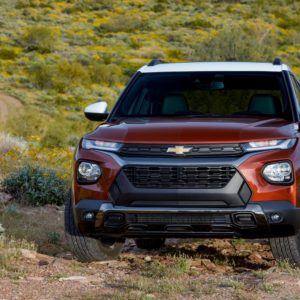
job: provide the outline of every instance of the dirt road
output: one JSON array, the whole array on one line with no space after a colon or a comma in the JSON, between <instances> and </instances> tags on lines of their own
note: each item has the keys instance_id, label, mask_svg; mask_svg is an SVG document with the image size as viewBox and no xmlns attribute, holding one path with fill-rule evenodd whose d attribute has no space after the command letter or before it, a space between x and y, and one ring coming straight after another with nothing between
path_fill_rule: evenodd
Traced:
<instances>
[{"instance_id":1,"label":"dirt road","mask_svg":"<svg viewBox=\"0 0 300 300\"><path fill-rule=\"evenodd\" d=\"M13 97L6 94L2 92L0 92L0 124L2 124L6 122L9 116L9 113L15 113L19 111L22 107L22 105L20 101Z\"/></svg>"}]
</instances>

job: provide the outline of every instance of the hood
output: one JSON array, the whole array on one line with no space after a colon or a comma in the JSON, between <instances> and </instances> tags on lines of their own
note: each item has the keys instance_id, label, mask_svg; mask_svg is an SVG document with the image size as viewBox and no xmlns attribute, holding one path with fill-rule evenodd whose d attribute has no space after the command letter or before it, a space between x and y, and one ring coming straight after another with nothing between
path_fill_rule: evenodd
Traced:
<instances>
[{"instance_id":1,"label":"hood","mask_svg":"<svg viewBox=\"0 0 300 300\"><path fill-rule=\"evenodd\" d=\"M293 137L296 133L295 123L282 119L248 118L250 117L238 118L195 118L191 119L178 118L144 118L124 119L117 122L102 124L93 132L85 136L85 138L106 141L110 141L123 143L168 144L191 144L214 143L238 143L258 140L275 139L284 139Z\"/></svg>"}]
</instances>

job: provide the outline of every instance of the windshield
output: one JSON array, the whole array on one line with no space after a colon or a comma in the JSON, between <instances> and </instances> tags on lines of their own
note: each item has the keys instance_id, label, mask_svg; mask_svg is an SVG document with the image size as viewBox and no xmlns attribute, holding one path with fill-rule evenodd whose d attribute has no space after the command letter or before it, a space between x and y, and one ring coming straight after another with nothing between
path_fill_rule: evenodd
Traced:
<instances>
[{"instance_id":1,"label":"windshield","mask_svg":"<svg viewBox=\"0 0 300 300\"><path fill-rule=\"evenodd\" d=\"M291 119L290 107L286 97L281 73L263 73L197 72L189 73L165 73L143 74L136 80L134 84L118 106L113 117L155 117L194 116L204 117L233 116L251 116L256 115L270 117L278 117Z\"/></svg>"}]
</instances>

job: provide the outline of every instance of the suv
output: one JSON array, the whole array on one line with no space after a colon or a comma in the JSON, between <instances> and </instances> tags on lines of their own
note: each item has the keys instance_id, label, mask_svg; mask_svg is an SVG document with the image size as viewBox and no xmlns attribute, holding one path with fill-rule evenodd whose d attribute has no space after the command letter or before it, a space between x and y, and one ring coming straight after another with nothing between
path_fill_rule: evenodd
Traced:
<instances>
[{"instance_id":1,"label":"suv","mask_svg":"<svg viewBox=\"0 0 300 300\"><path fill-rule=\"evenodd\" d=\"M80 142L75 154L73 186L65 207L65 222L67 238L76 256L82 261L105 260L117 257L126 238L134 238L138 247L149 249L163 246L166 238L269 238L273 254L276 259L286 259L295 264L300 264L300 181L299 106L300 94L299 83L288 66L282 63L279 58L272 63L220 62L166 63L156 60L142 68L132 77L110 114L106 112L107 106L106 102L98 102L86 108L85 114L88 119L102 122L93 132L86 134Z\"/></svg>"}]
</instances>

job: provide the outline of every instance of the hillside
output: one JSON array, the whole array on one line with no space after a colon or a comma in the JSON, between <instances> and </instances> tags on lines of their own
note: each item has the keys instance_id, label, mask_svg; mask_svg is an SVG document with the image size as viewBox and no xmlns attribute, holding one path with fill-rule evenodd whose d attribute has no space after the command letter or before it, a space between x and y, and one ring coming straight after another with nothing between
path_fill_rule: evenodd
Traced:
<instances>
[{"instance_id":1,"label":"hillside","mask_svg":"<svg viewBox=\"0 0 300 300\"><path fill-rule=\"evenodd\" d=\"M48 0L19 0L9 1L1 0L0 5L1 12L0 23L0 79L4 84L8 93L17 97L25 105L24 116L28 125L24 128L18 124L8 124L9 131L27 138L38 136L48 145L54 144L61 146L76 144L78 136L87 130L92 129L94 125L84 120L82 113L83 107L100 97L106 100L112 105L126 82L136 69L154 58L159 58L169 61L241 60L246 61L271 61L276 55L292 66L296 74L300 75L300 2L288 0L264 1L246 0L240 1L144 0L111 1L107 0L66 1ZM59 131L59 140L51 138ZM56 123L63 125L57 128ZM39 118L33 116L38 114Z\"/></svg>"}]
</instances>

